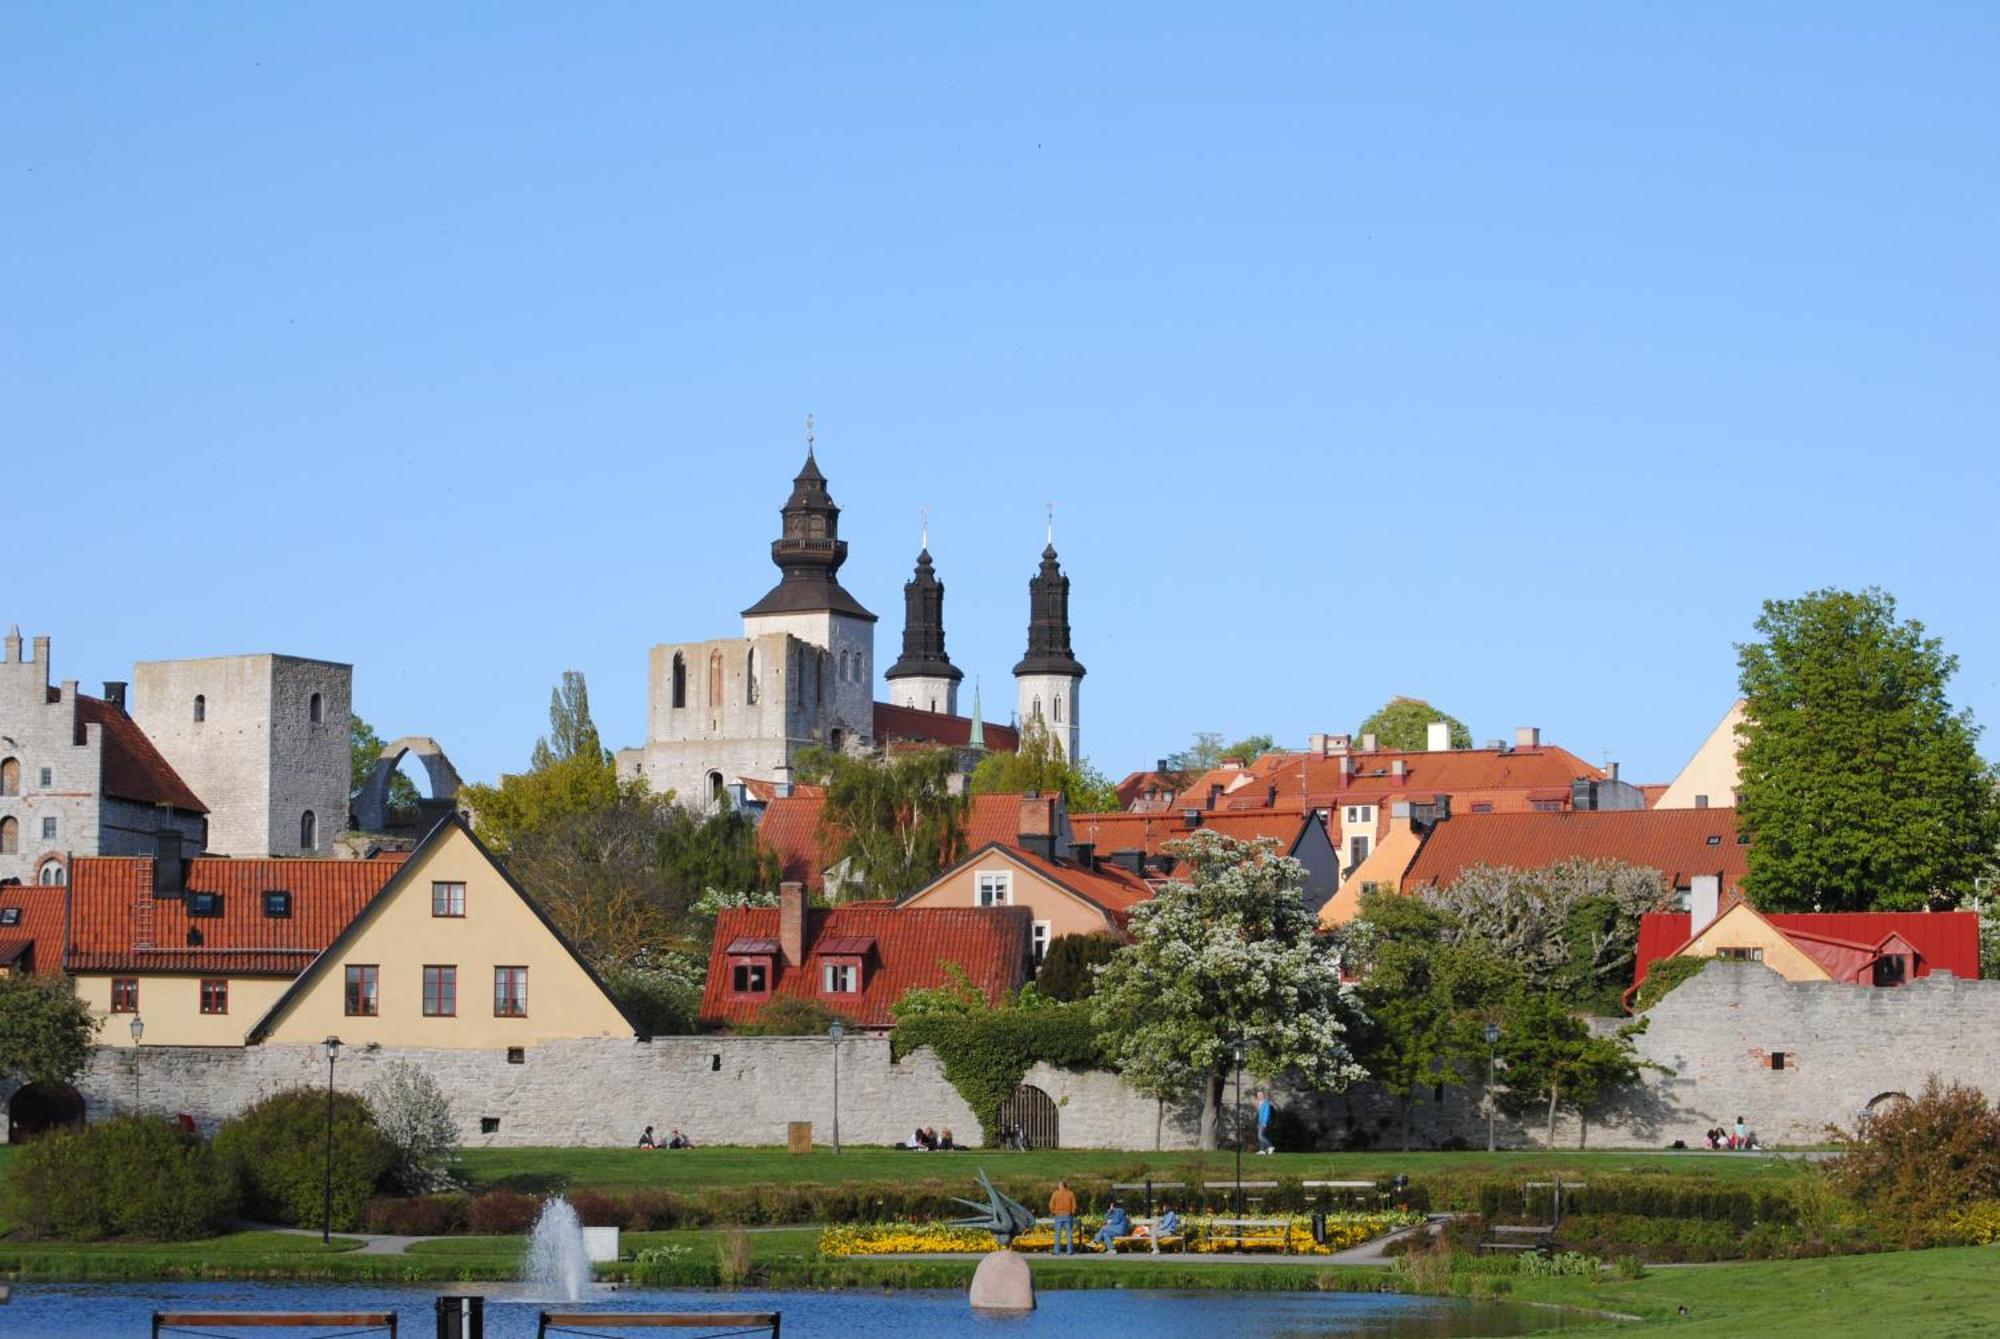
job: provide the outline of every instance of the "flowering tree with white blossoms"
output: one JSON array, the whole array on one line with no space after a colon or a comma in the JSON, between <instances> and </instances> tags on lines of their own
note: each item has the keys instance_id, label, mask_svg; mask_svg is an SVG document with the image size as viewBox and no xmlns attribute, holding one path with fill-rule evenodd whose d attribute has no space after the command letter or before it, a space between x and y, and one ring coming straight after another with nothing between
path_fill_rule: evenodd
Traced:
<instances>
[{"instance_id":1,"label":"flowering tree with white blossoms","mask_svg":"<svg viewBox=\"0 0 2000 1339\"><path fill-rule=\"evenodd\" d=\"M1099 969L1092 1007L1110 1059L1138 1090L1165 1100L1200 1094L1202 1146L1215 1149L1225 1082L1233 1070L1232 1042L1240 1038L1248 1045L1247 1071L1262 1081L1288 1076L1320 1090L1337 1091L1365 1074L1353 1059L1345 1034L1361 1012L1341 980L1338 950L1316 935L1316 921L1302 897L1306 871L1298 861L1277 855L1274 841L1245 843L1202 830L1176 846L1186 877L1165 884L1156 897L1133 910L1130 927L1135 942Z\"/></svg>"},{"instance_id":2,"label":"flowering tree with white blossoms","mask_svg":"<svg viewBox=\"0 0 2000 1339\"><path fill-rule=\"evenodd\" d=\"M428 1072L406 1061L391 1061L365 1091L379 1131L395 1151L389 1177L404 1194L420 1194L449 1188L452 1183L450 1167L459 1147L458 1124L439 1085Z\"/></svg>"}]
</instances>

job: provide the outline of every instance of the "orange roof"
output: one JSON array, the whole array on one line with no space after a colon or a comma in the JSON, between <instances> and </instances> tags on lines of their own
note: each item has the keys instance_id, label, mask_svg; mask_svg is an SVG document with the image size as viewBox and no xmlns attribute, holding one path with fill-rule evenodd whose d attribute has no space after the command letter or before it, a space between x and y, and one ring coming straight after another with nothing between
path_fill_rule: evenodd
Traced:
<instances>
[{"instance_id":1,"label":"orange roof","mask_svg":"<svg viewBox=\"0 0 2000 1339\"><path fill-rule=\"evenodd\" d=\"M1533 870L1571 859L1616 860L1659 869L1670 888L1686 887L1697 874L1721 874L1723 891L1739 887L1746 872L1746 848L1740 844L1733 809L1707 809L1468 814L1458 813L1435 825L1413 861L1402 885L1406 892L1420 885L1446 886L1472 866Z\"/></svg>"},{"instance_id":2,"label":"orange roof","mask_svg":"<svg viewBox=\"0 0 2000 1339\"><path fill-rule=\"evenodd\" d=\"M219 972L295 977L346 928L406 862L401 857L362 860L197 858L189 863L187 891L221 895L217 915L190 915L186 896L153 893L154 862L151 858L81 857L70 862L71 921L66 962L71 971ZM263 893L281 890L290 894L288 916L266 916Z\"/></svg>"},{"instance_id":3,"label":"orange roof","mask_svg":"<svg viewBox=\"0 0 2000 1339\"><path fill-rule=\"evenodd\" d=\"M750 800L767 804L779 798L778 783L771 780L743 777L739 781L744 786L746 795ZM796 795L824 795L823 786L806 783L795 783L789 793Z\"/></svg>"},{"instance_id":4,"label":"orange roof","mask_svg":"<svg viewBox=\"0 0 2000 1339\"><path fill-rule=\"evenodd\" d=\"M757 830L759 842L776 857L779 863L781 880L803 883L809 890L816 891L823 887L823 873L830 862L824 858L819 833L819 825L825 802L824 792L807 794L795 792L792 796L774 798L767 806Z\"/></svg>"},{"instance_id":5,"label":"orange roof","mask_svg":"<svg viewBox=\"0 0 2000 1339\"><path fill-rule=\"evenodd\" d=\"M999 849L1049 880L1120 919L1135 906L1152 898L1154 890L1146 879L1120 866L1100 862L1093 870L1067 859L1050 860L1011 843L994 843L976 849L966 860L973 860L984 850Z\"/></svg>"},{"instance_id":6,"label":"orange roof","mask_svg":"<svg viewBox=\"0 0 2000 1339\"><path fill-rule=\"evenodd\" d=\"M104 795L145 804L158 804L197 814L207 814L207 809L153 744L149 737L122 711L103 700L78 693L76 702L78 730L91 723L102 726L103 747L101 785ZM59 697L60 689L51 689L51 701Z\"/></svg>"},{"instance_id":7,"label":"orange roof","mask_svg":"<svg viewBox=\"0 0 2000 1339\"><path fill-rule=\"evenodd\" d=\"M877 744L886 747L899 743L918 743L965 748L970 738L971 718L943 714L876 701L873 713L874 734ZM1013 727L982 723L984 745L991 752L1015 752L1018 748L1018 733Z\"/></svg>"},{"instance_id":8,"label":"orange roof","mask_svg":"<svg viewBox=\"0 0 2000 1339\"><path fill-rule=\"evenodd\" d=\"M1289 853L1305 825L1306 815L1300 807L1272 807L1199 812L1197 828L1188 828L1181 812L1096 814L1073 815L1071 821L1076 841L1094 843L1099 856L1126 850L1142 850L1150 856L1165 854L1166 842L1187 838L1204 829L1238 840L1249 841L1268 838L1278 841L1280 853Z\"/></svg>"},{"instance_id":9,"label":"orange roof","mask_svg":"<svg viewBox=\"0 0 2000 1339\"><path fill-rule=\"evenodd\" d=\"M901 908L885 903L851 903L806 912L804 962L793 967L771 952L772 988L769 997L747 998L731 994L730 946L740 941L778 941L780 914L777 908L732 908L718 915L700 1019L707 1026L750 1023L770 1000L782 996L814 999L863 1028L884 1029L893 1025L890 1009L908 990L948 985L955 966L995 1005L1025 983L1033 914L1026 908ZM874 941L863 962L858 995L830 995L822 991L823 980L816 958L829 943L847 956L859 939Z\"/></svg>"},{"instance_id":10,"label":"orange roof","mask_svg":"<svg viewBox=\"0 0 2000 1339\"><path fill-rule=\"evenodd\" d=\"M63 886L28 885L0 885L0 967L17 968L28 974L45 974L59 971L62 967L68 890Z\"/></svg>"}]
</instances>

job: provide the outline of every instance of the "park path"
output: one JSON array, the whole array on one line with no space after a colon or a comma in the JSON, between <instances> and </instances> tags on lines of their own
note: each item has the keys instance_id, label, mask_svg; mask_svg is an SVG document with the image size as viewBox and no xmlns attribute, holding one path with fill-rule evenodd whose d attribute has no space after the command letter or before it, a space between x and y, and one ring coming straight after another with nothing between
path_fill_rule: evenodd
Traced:
<instances>
[{"instance_id":1,"label":"park path","mask_svg":"<svg viewBox=\"0 0 2000 1339\"><path fill-rule=\"evenodd\" d=\"M345 1239L360 1239L364 1244L353 1253L363 1255L405 1255L411 1245L419 1242L437 1240L450 1240L450 1237L407 1236L344 1231L332 1234ZM322 1233L316 1229L288 1227L244 1221L234 1225L240 1230L248 1230L295 1236L318 1237Z\"/></svg>"}]
</instances>

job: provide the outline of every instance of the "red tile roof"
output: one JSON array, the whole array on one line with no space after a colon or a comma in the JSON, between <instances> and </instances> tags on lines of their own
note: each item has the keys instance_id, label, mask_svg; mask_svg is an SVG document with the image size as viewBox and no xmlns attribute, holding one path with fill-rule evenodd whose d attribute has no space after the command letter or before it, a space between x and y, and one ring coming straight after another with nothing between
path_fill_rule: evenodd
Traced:
<instances>
[{"instance_id":1,"label":"red tile roof","mask_svg":"<svg viewBox=\"0 0 2000 1339\"><path fill-rule=\"evenodd\" d=\"M68 890L64 887L32 884L0 886L0 921L11 908L19 913L16 925L0 924L0 967L18 967L26 973L45 974L60 971L62 967Z\"/></svg>"},{"instance_id":2,"label":"red tile roof","mask_svg":"<svg viewBox=\"0 0 2000 1339\"><path fill-rule=\"evenodd\" d=\"M198 858L189 863L188 890L221 894L220 915L189 916L185 897L156 897L152 891L154 861L150 858L84 857L70 862L71 922L67 963L71 971L220 972L294 977L336 938L406 862L397 856L367 860ZM263 892L279 890L292 894L289 917L266 917ZM200 933L199 945L189 943L190 931Z\"/></svg>"},{"instance_id":3,"label":"red tile roof","mask_svg":"<svg viewBox=\"0 0 2000 1339\"><path fill-rule=\"evenodd\" d=\"M767 804L780 797L778 791L778 782L741 776L740 781L748 798L753 801ZM805 783L794 783L790 794L824 795L824 786Z\"/></svg>"},{"instance_id":4,"label":"red tile roof","mask_svg":"<svg viewBox=\"0 0 2000 1339\"><path fill-rule=\"evenodd\" d=\"M814 999L863 1028L885 1029L893 1025L890 1009L909 990L947 985L953 965L963 969L968 979L996 1005L1025 982L1033 915L1027 908L903 908L881 903L857 903L806 911L805 962L790 967L774 954L771 996L749 999L732 995L728 947L739 939L779 939L779 911L775 908L726 909L718 916L700 1019L705 1026L727 1026L752 1022L770 999L785 996ZM871 938L874 947L864 962L859 995L829 995L822 992L818 957L825 943Z\"/></svg>"},{"instance_id":5,"label":"red tile roof","mask_svg":"<svg viewBox=\"0 0 2000 1339\"><path fill-rule=\"evenodd\" d=\"M823 872L835 862L830 847L821 840L819 826L825 803L823 792L815 788L815 793L773 799L767 807L758 830L759 842L779 859L782 880L804 883L810 892L823 888ZM1018 835L1022 795L1016 794L987 794L970 797L965 820L966 849L976 849L990 843L1013 843Z\"/></svg>"},{"instance_id":6,"label":"red tile roof","mask_svg":"<svg viewBox=\"0 0 2000 1339\"><path fill-rule=\"evenodd\" d=\"M1143 801L1153 808L1164 809L1170 805L1174 794L1171 778L1165 773L1157 771L1137 771L1129 774L1114 788L1122 809L1131 809L1135 803Z\"/></svg>"},{"instance_id":7,"label":"red tile roof","mask_svg":"<svg viewBox=\"0 0 2000 1339\"><path fill-rule=\"evenodd\" d=\"M162 804L188 812L206 815L207 809L143 732L125 713L104 700L79 693L76 701L78 729L93 723L102 727L103 745L101 784L105 795L144 804Z\"/></svg>"},{"instance_id":8,"label":"red tile roof","mask_svg":"<svg viewBox=\"0 0 2000 1339\"><path fill-rule=\"evenodd\" d=\"M1126 850L1142 850L1150 856L1165 855L1168 842L1185 839L1204 829L1242 841L1270 838L1278 842L1280 853L1289 853L1305 826L1305 812L1298 807L1235 809L1200 812L1198 828L1188 828L1181 812L1094 814L1072 815L1071 823L1077 841L1093 843L1099 857Z\"/></svg>"},{"instance_id":9,"label":"red tile roof","mask_svg":"<svg viewBox=\"0 0 2000 1339\"><path fill-rule=\"evenodd\" d=\"M1745 847L1740 844L1732 809L1653 810L1469 814L1458 811L1430 831L1402 883L1406 892L1420 885L1446 886L1467 869L1478 866L1524 870L1541 868L1570 859L1615 860L1658 868L1671 888L1687 887L1695 874L1721 874L1723 893L1739 887L1746 871Z\"/></svg>"},{"instance_id":10,"label":"red tile roof","mask_svg":"<svg viewBox=\"0 0 2000 1339\"><path fill-rule=\"evenodd\" d=\"M962 864L975 860L985 850L997 847L1040 875L1101 908L1119 920L1135 906L1154 896L1153 886L1145 879L1120 866L1100 862L1095 869L1088 869L1069 859L1050 860L1009 842L976 849Z\"/></svg>"},{"instance_id":11,"label":"red tile roof","mask_svg":"<svg viewBox=\"0 0 2000 1339\"><path fill-rule=\"evenodd\" d=\"M965 820L966 850L977 849L991 843L1013 844L1019 836L1024 795L1017 793L995 793L971 796Z\"/></svg>"},{"instance_id":12,"label":"red tile roof","mask_svg":"<svg viewBox=\"0 0 2000 1339\"><path fill-rule=\"evenodd\" d=\"M1945 970L1958 977L1975 979L1980 976L1979 930L1976 912L1908 912L1904 913L1759 913L1775 928L1794 941L1831 941L1838 947L1871 952L1891 935L1901 935L1918 954L1913 974L1918 977ZM1677 952L1693 937L1690 912L1651 913L1642 917L1633 986L1641 984L1652 964ZM1799 945L1818 961L1810 942Z\"/></svg>"},{"instance_id":13,"label":"red tile roof","mask_svg":"<svg viewBox=\"0 0 2000 1339\"><path fill-rule=\"evenodd\" d=\"M970 737L970 718L931 712L884 702L875 702L873 715L874 735L878 745L886 747L899 743L919 743L958 747L965 747ZM983 723L984 744L989 751L1014 752L1018 747L1018 732L1011 727L989 723Z\"/></svg>"}]
</instances>

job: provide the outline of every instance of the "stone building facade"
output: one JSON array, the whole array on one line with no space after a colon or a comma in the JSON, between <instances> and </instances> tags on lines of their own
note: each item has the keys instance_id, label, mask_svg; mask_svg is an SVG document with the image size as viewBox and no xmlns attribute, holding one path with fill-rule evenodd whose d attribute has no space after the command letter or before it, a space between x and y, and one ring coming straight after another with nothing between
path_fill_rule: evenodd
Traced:
<instances>
[{"instance_id":1,"label":"stone building facade","mask_svg":"<svg viewBox=\"0 0 2000 1339\"><path fill-rule=\"evenodd\" d=\"M349 821L352 666L339 663L269 653L137 663L133 670L132 716L210 808L209 850L216 854L250 857L326 855Z\"/></svg>"},{"instance_id":2,"label":"stone building facade","mask_svg":"<svg viewBox=\"0 0 2000 1339\"><path fill-rule=\"evenodd\" d=\"M125 683L106 683L103 698L82 695L75 680L50 684L51 640L45 636L33 638L32 657L26 654L17 628L6 636L0 664L0 882L66 884L68 860L75 855L152 855L165 844L190 854L203 849L208 824L203 803L125 713Z\"/></svg>"}]
</instances>

